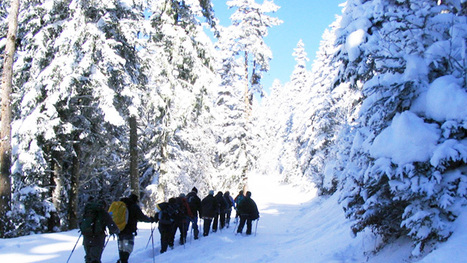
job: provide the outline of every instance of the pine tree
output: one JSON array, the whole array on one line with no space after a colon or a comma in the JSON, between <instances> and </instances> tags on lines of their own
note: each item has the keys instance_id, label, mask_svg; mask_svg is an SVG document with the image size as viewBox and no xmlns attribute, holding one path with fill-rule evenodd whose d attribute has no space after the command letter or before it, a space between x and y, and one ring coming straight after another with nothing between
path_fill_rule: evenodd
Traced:
<instances>
[{"instance_id":1,"label":"pine tree","mask_svg":"<svg viewBox=\"0 0 467 263\"><path fill-rule=\"evenodd\" d=\"M113 194L109 189L113 189L117 193L123 189L109 187L115 181L121 182L117 176L125 174L123 155L116 155L127 150L128 137L125 122L130 98L124 96L126 88L133 86L138 77L135 44L131 41L137 36L131 24L141 18L125 3L77 1L51 1L47 4L32 3L24 8L21 32L21 52L16 69L18 73L17 85L23 87L18 93L20 98L16 103L17 119L15 123L15 141L17 145L15 174L16 178L24 178L17 181L15 194L27 193L24 198L29 200L25 210L18 206L15 212L20 216L24 214L31 218L38 217L41 222L31 221L23 225L26 229L38 231L55 230L57 226L67 229L76 227L79 210L78 203L89 195L107 196ZM51 222L50 214L57 212L62 222ZM113 171L117 175L110 180ZM32 191L21 190L29 188L36 190Z\"/></svg>"},{"instance_id":2,"label":"pine tree","mask_svg":"<svg viewBox=\"0 0 467 263\"><path fill-rule=\"evenodd\" d=\"M465 191L461 190L465 180L465 153L461 142L466 134L458 124L463 117L437 118L439 108L423 106L429 103L424 94L440 86L453 86L457 93L465 83L465 61L465 56L455 50L461 50L465 39L465 30L457 30L465 25L460 2L454 1L444 4L422 1L386 1L372 2L348 1L337 40L341 44L340 59L343 64L338 77L339 82L348 84L351 89L361 90L363 96L351 137L343 137L347 141L350 163L342 167L345 177L342 198L347 215L357 221L352 230L356 233L370 227L386 240L405 235L412 237L416 246L412 254L418 256L423 251L429 251L432 243L445 240L451 233L450 225L458 214L456 207L466 203ZM433 150L416 151L426 145L431 145ZM410 138L411 134L418 134L418 138ZM450 154L445 154L445 147L449 148ZM441 98L433 98L432 104Z\"/></svg>"},{"instance_id":3,"label":"pine tree","mask_svg":"<svg viewBox=\"0 0 467 263\"><path fill-rule=\"evenodd\" d=\"M145 132L142 136L142 151L144 155L150 157L146 160L147 178L152 182L146 189L152 201L160 201L183 192L188 192L195 183L200 190L207 189L210 180L207 176L213 175L211 160L213 144L213 136L209 128L212 117L211 111L213 98L211 87L216 85L215 79L213 49L212 43L203 30L199 17L205 16L212 26L215 26L210 1L187 1L151 1L149 6L151 13L144 32L148 37L141 52L143 59L142 68L149 77L146 92L141 98L138 110L141 114Z\"/></svg>"}]
</instances>

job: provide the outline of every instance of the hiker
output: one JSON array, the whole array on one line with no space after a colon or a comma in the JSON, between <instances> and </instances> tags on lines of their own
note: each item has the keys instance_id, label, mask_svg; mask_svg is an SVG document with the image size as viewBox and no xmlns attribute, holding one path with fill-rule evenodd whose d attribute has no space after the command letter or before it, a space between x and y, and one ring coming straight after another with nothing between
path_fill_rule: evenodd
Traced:
<instances>
[{"instance_id":1,"label":"hiker","mask_svg":"<svg viewBox=\"0 0 467 263\"><path fill-rule=\"evenodd\" d=\"M233 199L230 195L230 192L228 191L227 190L224 194L224 198L227 205L226 209L225 210L226 217L225 224L226 228L229 228L231 216L232 208L233 206L235 210L236 208L235 203Z\"/></svg>"},{"instance_id":2,"label":"hiker","mask_svg":"<svg viewBox=\"0 0 467 263\"><path fill-rule=\"evenodd\" d=\"M193 216L188 203L186 199L185 194L182 193L176 198L177 208L179 212L177 215L175 222L176 228L175 226L174 236L177 229L178 228L180 232L180 239L179 244L182 245L186 243L187 232L189 224L189 221Z\"/></svg>"},{"instance_id":3,"label":"hiker","mask_svg":"<svg viewBox=\"0 0 467 263\"><path fill-rule=\"evenodd\" d=\"M252 221L258 219L259 217L259 212L256 204L251 198L251 192L247 191L246 195L243 199L238 205L237 210L240 216L240 222L238 227L237 232L241 234L246 221L247 227L246 234L251 236L252 226Z\"/></svg>"},{"instance_id":4,"label":"hiker","mask_svg":"<svg viewBox=\"0 0 467 263\"><path fill-rule=\"evenodd\" d=\"M239 219L238 220L239 216L238 208L239 202L240 204L243 199L244 199L243 190L239 191L239 194L235 197L234 202L235 202L236 212L235 223L237 223Z\"/></svg>"},{"instance_id":5,"label":"hiker","mask_svg":"<svg viewBox=\"0 0 467 263\"><path fill-rule=\"evenodd\" d=\"M198 216L201 216L201 200L197 195L198 191L196 187L193 187L191 192L187 194L186 198L193 216L190 220L192 225L193 233L195 241L196 239L197 241L199 233L198 224Z\"/></svg>"},{"instance_id":6,"label":"hiker","mask_svg":"<svg viewBox=\"0 0 467 263\"><path fill-rule=\"evenodd\" d=\"M175 207L173 207L174 201L173 197L171 203L167 202L159 203L161 204L156 205L156 211L155 220L159 223L158 228L160 233L161 243L161 247L160 252L161 254L166 252L169 245L173 249L173 236L175 217L176 212Z\"/></svg>"},{"instance_id":7,"label":"hiker","mask_svg":"<svg viewBox=\"0 0 467 263\"><path fill-rule=\"evenodd\" d=\"M112 219L112 217L106 212L106 203L102 201L95 202L91 199L85 207L83 217L80 223L80 229L83 236L83 244L85 252L85 263L100 263L102 254L105 246L106 231L106 227L108 228L111 235L116 234L120 232L117 226Z\"/></svg>"},{"instance_id":8,"label":"hiker","mask_svg":"<svg viewBox=\"0 0 467 263\"><path fill-rule=\"evenodd\" d=\"M213 219L216 215L218 207L217 201L214 196L214 191L210 189L208 196L207 196L202 200L201 205L201 215L204 221L203 232L203 236L208 236L211 225Z\"/></svg>"},{"instance_id":9,"label":"hiker","mask_svg":"<svg viewBox=\"0 0 467 263\"><path fill-rule=\"evenodd\" d=\"M155 222L155 218L144 215L140 208L138 204L139 200L138 196L132 193L129 197L123 198L120 200L126 204L128 211L128 221L124 229L119 233L118 238L119 259L118 263L128 263L129 256L133 250L135 237L137 234L137 221L150 222Z\"/></svg>"},{"instance_id":10,"label":"hiker","mask_svg":"<svg viewBox=\"0 0 467 263\"><path fill-rule=\"evenodd\" d=\"M220 190L216 195L215 197L217 201L218 205L216 215L214 218L213 222L213 226L212 228L213 232L216 232L219 226L219 229L223 229L225 225L225 210L227 206L227 205L223 196L223 194Z\"/></svg>"}]
</instances>

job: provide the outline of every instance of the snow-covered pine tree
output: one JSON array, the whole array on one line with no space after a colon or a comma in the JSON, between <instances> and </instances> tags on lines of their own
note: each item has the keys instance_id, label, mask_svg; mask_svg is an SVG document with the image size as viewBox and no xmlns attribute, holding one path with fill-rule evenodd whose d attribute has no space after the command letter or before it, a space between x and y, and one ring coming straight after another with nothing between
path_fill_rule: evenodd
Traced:
<instances>
[{"instance_id":1,"label":"snow-covered pine tree","mask_svg":"<svg viewBox=\"0 0 467 263\"><path fill-rule=\"evenodd\" d=\"M18 233L32 231L54 231L58 225L63 229L76 228L79 211L78 202L88 195L100 196L111 200L124 189L111 187L121 184L122 175L126 177L124 153L127 149L126 111L131 102L123 96L124 90L138 79L136 52L132 39L136 39L136 32L131 24L141 19L141 11L137 12L124 1L40 1L24 5L21 14L19 55L16 67L17 75L15 86L22 88L17 90L15 132L16 146L14 171L16 200L30 200L22 204L18 203L14 211L17 217L22 217ZM51 212L58 212L58 217L52 218Z\"/></svg>"},{"instance_id":2,"label":"snow-covered pine tree","mask_svg":"<svg viewBox=\"0 0 467 263\"><path fill-rule=\"evenodd\" d=\"M272 58L272 53L268 46L265 44L264 39L268 34L268 28L279 25L283 22L277 18L265 14L276 12L280 7L275 5L273 0L269 1L265 1L261 4L256 3L255 0L233 0L226 3L231 8L236 8L235 12L231 16L232 25L228 29L229 31L228 36L231 42L231 50L237 56L243 56L244 60L244 76L243 76L245 92L245 102L248 112L251 110L253 95L256 92L263 94L262 87L260 83L262 72L269 71L269 62Z\"/></svg>"},{"instance_id":3,"label":"snow-covered pine tree","mask_svg":"<svg viewBox=\"0 0 467 263\"><path fill-rule=\"evenodd\" d=\"M222 61L220 72L223 80L221 89L219 93L218 104L225 112L234 109L229 115L234 117L235 122L226 119L219 122L217 126L221 131L228 128L230 131L217 139L226 147L219 147L218 160L225 163L220 166L226 172L242 179L236 185L247 184L248 178L247 172L252 169L252 165L257 157L256 146L250 141L254 136L250 126L252 120L251 113L253 102L253 95L256 91L262 94L260 81L262 72L269 70L269 62L272 57L271 50L264 44L264 38L268 32L268 28L281 23L281 21L265 14L277 11L279 7L271 1L266 1L261 5L252 0L236 0L227 2L228 7L236 9L231 17L232 25L221 30L218 46L221 51ZM240 94L240 90L242 94L243 106L237 103ZM226 157L230 155L233 159ZM238 137L234 139L233 135ZM237 174L240 170L241 174Z\"/></svg>"},{"instance_id":4,"label":"snow-covered pine tree","mask_svg":"<svg viewBox=\"0 0 467 263\"><path fill-rule=\"evenodd\" d=\"M309 186L304 179L299 163L299 135L297 127L297 123L299 116L297 116L297 109L303 107L309 93L303 92L309 90L310 78L309 72L306 68L306 64L309 60L305 51L305 44L300 39L292 55L295 57L296 63L295 68L290 77L290 81L277 93L275 99L280 101L278 105L277 117L284 122L280 124L281 129L277 137L281 142L282 148L277 157L279 164L281 177L284 182L299 185L305 188Z\"/></svg>"},{"instance_id":5,"label":"snow-covered pine tree","mask_svg":"<svg viewBox=\"0 0 467 263\"><path fill-rule=\"evenodd\" d=\"M466 205L466 171L467 149L465 143L465 111L453 110L467 101L465 78L465 16L461 1L348 1L344 13L338 35L338 41L341 45L340 58L343 64L338 76L338 82L348 83L350 89L361 89L363 96L354 128L352 142L349 146L349 162L342 167L345 176L342 198L346 214L356 222L353 228L354 233L370 228L387 240L405 235L412 237L416 246L412 253L416 257L423 251L430 250L432 244L447 239L452 232L450 226L458 214L458 207ZM459 99L446 103L449 96L454 96Z\"/></svg>"},{"instance_id":6,"label":"snow-covered pine tree","mask_svg":"<svg viewBox=\"0 0 467 263\"><path fill-rule=\"evenodd\" d=\"M151 205L179 194L189 192L194 185L201 191L205 191L209 188L210 176L216 175L212 170L214 138L209 128L212 116L212 103L214 99L211 89L217 85L216 80L214 49L210 40L203 30L202 24L199 18L204 16L210 25L215 25L210 1L178 1L149 1L149 8L151 15L146 25L144 34L148 36L140 53L144 60L142 66L149 78L146 93L141 99L140 108L142 119L142 128L145 132L141 136L142 153L147 161L145 177L149 184L146 189Z\"/></svg>"}]
</instances>

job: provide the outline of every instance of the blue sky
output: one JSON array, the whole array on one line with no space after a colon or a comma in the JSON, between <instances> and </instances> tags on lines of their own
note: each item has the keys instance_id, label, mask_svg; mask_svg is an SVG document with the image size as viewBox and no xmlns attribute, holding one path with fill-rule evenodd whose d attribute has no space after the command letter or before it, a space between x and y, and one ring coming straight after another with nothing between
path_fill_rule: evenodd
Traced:
<instances>
[{"instance_id":1,"label":"blue sky","mask_svg":"<svg viewBox=\"0 0 467 263\"><path fill-rule=\"evenodd\" d=\"M270 71L264 74L262 84L267 92L275 79L279 79L283 84L288 81L296 63L292 54L299 40L302 39L310 61L307 65L307 69L311 69L311 65L318 50L322 35L327 27L335 20L335 16L341 14L342 7L338 7L345 0L275 0L274 3L281 7L277 13L268 15L277 17L283 21L281 25L271 28L268 35L265 40L268 46L272 49L273 55L273 59L270 64ZM227 0L212 0L216 15L220 20L220 25L227 26L231 23L229 18L233 11L228 9L226 4ZM257 3L262 3L262 0L256 0Z\"/></svg>"}]
</instances>

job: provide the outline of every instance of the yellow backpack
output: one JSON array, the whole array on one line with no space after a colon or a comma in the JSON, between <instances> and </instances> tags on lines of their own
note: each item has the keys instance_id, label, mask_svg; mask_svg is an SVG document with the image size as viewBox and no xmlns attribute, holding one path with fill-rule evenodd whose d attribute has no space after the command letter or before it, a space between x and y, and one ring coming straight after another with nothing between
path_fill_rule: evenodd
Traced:
<instances>
[{"instance_id":1,"label":"yellow backpack","mask_svg":"<svg viewBox=\"0 0 467 263\"><path fill-rule=\"evenodd\" d=\"M108 211L110 215L111 215L113 220L121 232L124 228L125 228L128 221L128 210L125 203L122 201L113 201Z\"/></svg>"}]
</instances>

